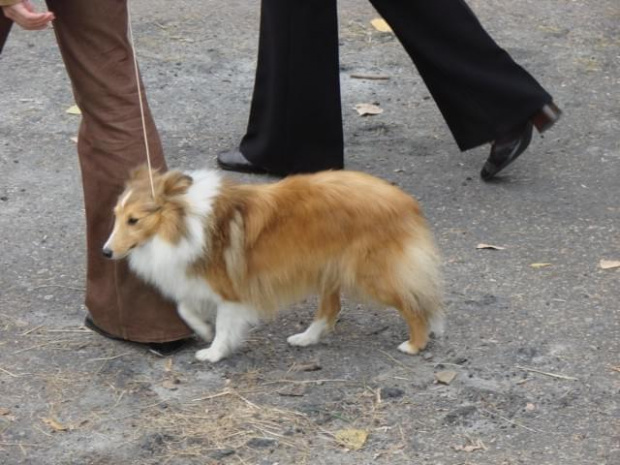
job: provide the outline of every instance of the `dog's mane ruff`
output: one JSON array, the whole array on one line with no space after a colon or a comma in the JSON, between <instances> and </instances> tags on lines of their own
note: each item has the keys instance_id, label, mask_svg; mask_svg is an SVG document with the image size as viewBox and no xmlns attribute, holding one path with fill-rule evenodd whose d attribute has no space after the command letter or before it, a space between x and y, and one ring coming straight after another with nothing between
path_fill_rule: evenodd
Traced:
<instances>
[{"instance_id":1,"label":"dog's mane ruff","mask_svg":"<svg viewBox=\"0 0 620 465\"><path fill-rule=\"evenodd\" d=\"M239 301L240 287L246 275L246 259L243 253L247 246L246 228L244 217L248 209L248 200L251 196L251 187L239 185L227 179L222 179L218 189L217 197L212 201L212 210L207 221L203 222L206 234L203 240L208 244L208 250L198 256L190 265L188 271L189 275L201 279L206 279L213 288L223 299L231 301Z\"/></svg>"},{"instance_id":2,"label":"dog's mane ruff","mask_svg":"<svg viewBox=\"0 0 620 465\"><path fill-rule=\"evenodd\" d=\"M185 205L185 211L182 219L185 223L185 234L176 243L172 243L156 234L152 239L141 247L134 250L129 257L131 267L146 280L156 285L167 295L176 300L181 296L188 295L190 286L193 290L196 283L194 278L187 278L187 269L193 263L209 253L209 225L213 211L215 200L218 195L222 181L221 176L215 171L202 170L185 173L192 178L193 182L181 199Z\"/></svg>"}]
</instances>

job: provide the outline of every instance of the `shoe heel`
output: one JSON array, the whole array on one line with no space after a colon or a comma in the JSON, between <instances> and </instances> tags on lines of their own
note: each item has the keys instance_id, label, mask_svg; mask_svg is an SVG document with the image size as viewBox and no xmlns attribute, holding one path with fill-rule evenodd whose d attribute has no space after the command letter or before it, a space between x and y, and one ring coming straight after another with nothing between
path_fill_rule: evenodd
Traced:
<instances>
[{"instance_id":1,"label":"shoe heel","mask_svg":"<svg viewBox=\"0 0 620 465\"><path fill-rule=\"evenodd\" d=\"M531 120L533 124L537 130L541 134L549 129L561 118L562 111L552 102L543 107Z\"/></svg>"}]
</instances>

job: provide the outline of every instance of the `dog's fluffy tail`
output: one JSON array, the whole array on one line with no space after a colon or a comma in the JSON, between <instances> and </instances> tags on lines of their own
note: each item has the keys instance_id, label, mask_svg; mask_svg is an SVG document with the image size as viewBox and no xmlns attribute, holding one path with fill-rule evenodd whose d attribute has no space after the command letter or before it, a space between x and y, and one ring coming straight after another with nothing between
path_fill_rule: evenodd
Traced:
<instances>
[{"instance_id":1,"label":"dog's fluffy tail","mask_svg":"<svg viewBox=\"0 0 620 465\"><path fill-rule=\"evenodd\" d=\"M408 307L420 314L428 324L429 332L437 336L443 335L445 328L445 316L442 297L443 289L440 267L440 260L433 241L429 236L418 240L407 249L404 257L401 278L403 280L404 298Z\"/></svg>"}]
</instances>

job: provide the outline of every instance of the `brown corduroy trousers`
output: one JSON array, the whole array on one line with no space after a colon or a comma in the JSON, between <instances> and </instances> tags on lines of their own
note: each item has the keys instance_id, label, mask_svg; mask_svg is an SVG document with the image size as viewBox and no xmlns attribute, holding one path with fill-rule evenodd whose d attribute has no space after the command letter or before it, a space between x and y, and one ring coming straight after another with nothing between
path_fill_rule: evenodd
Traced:
<instances>
[{"instance_id":1,"label":"brown corduroy trousers","mask_svg":"<svg viewBox=\"0 0 620 465\"><path fill-rule=\"evenodd\" d=\"M87 230L87 270L86 305L96 325L114 336L136 342L164 342L181 339L191 335L191 331L178 316L175 306L129 270L125 261L109 261L103 257L101 249L113 227L113 207L122 190L129 171L134 167L146 162L146 157L132 52L127 35L127 0L88 1L80 0L47 0L48 6L55 15L54 28L61 53L72 84L75 101L83 113L78 138L78 154L82 174ZM148 136L153 167L166 169L161 143L148 106L145 110ZM0 52L11 24L0 12Z\"/></svg>"}]
</instances>

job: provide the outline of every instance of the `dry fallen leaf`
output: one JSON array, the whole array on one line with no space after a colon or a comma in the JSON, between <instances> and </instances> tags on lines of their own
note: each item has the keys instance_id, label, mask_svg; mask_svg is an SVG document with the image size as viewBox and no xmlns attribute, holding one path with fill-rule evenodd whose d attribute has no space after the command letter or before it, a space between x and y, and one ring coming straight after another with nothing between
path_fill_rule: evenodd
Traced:
<instances>
[{"instance_id":1,"label":"dry fallen leaf","mask_svg":"<svg viewBox=\"0 0 620 465\"><path fill-rule=\"evenodd\" d=\"M291 367L291 371L302 372L308 372L321 370L322 368L319 361L315 360L307 362L298 364L297 363L295 364Z\"/></svg>"},{"instance_id":2,"label":"dry fallen leaf","mask_svg":"<svg viewBox=\"0 0 620 465\"><path fill-rule=\"evenodd\" d=\"M552 266L552 264L550 263L534 263L530 264L530 267L538 269L538 268L542 268L550 266Z\"/></svg>"},{"instance_id":3,"label":"dry fallen leaf","mask_svg":"<svg viewBox=\"0 0 620 465\"><path fill-rule=\"evenodd\" d=\"M358 450L362 448L366 441L368 436L368 432L363 430L351 429L344 429L336 432L335 435L336 440L343 446L351 450Z\"/></svg>"},{"instance_id":4,"label":"dry fallen leaf","mask_svg":"<svg viewBox=\"0 0 620 465\"><path fill-rule=\"evenodd\" d=\"M377 105L373 104L365 103L360 103L355 105L355 109L360 116L375 115L381 114L384 110Z\"/></svg>"},{"instance_id":5,"label":"dry fallen leaf","mask_svg":"<svg viewBox=\"0 0 620 465\"><path fill-rule=\"evenodd\" d=\"M477 249L481 249L500 250L505 250L505 247L498 246L482 243L481 243L476 246Z\"/></svg>"},{"instance_id":6,"label":"dry fallen leaf","mask_svg":"<svg viewBox=\"0 0 620 465\"><path fill-rule=\"evenodd\" d=\"M193 43L194 41L193 39L184 37L182 36L176 35L174 36L170 36L170 38L174 40L178 40L182 42Z\"/></svg>"},{"instance_id":7,"label":"dry fallen leaf","mask_svg":"<svg viewBox=\"0 0 620 465\"><path fill-rule=\"evenodd\" d=\"M11 411L5 408L0 408L0 417L2 417L11 422L13 422L17 419L16 418L11 412Z\"/></svg>"},{"instance_id":8,"label":"dry fallen leaf","mask_svg":"<svg viewBox=\"0 0 620 465\"><path fill-rule=\"evenodd\" d=\"M372 25L377 31L381 32L385 32L389 33L393 32L391 28L384 19L380 18L376 18L370 21Z\"/></svg>"},{"instance_id":9,"label":"dry fallen leaf","mask_svg":"<svg viewBox=\"0 0 620 465\"><path fill-rule=\"evenodd\" d=\"M178 378L174 377L173 378L164 380L162 384L162 386L166 389L171 390L173 391L178 389L178 385L180 384L180 380Z\"/></svg>"},{"instance_id":10,"label":"dry fallen leaf","mask_svg":"<svg viewBox=\"0 0 620 465\"><path fill-rule=\"evenodd\" d=\"M173 361L173 359L172 358L168 358L165 363L165 371L168 372L172 371Z\"/></svg>"},{"instance_id":11,"label":"dry fallen leaf","mask_svg":"<svg viewBox=\"0 0 620 465\"><path fill-rule=\"evenodd\" d=\"M454 371L442 371L435 374L435 377L438 383L449 385L456 377L458 373Z\"/></svg>"},{"instance_id":12,"label":"dry fallen leaf","mask_svg":"<svg viewBox=\"0 0 620 465\"><path fill-rule=\"evenodd\" d=\"M57 432L61 432L69 430L69 428L56 420L52 418L42 418L42 421L47 425L54 431Z\"/></svg>"},{"instance_id":13,"label":"dry fallen leaf","mask_svg":"<svg viewBox=\"0 0 620 465\"><path fill-rule=\"evenodd\" d=\"M600 267L603 269L611 269L620 267L620 260L609 260L601 259L600 262Z\"/></svg>"},{"instance_id":14,"label":"dry fallen leaf","mask_svg":"<svg viewBox=\"0 0 620 465\"><path fill-rule=\"evenodd\" d=\"M454 450L459 451L468 452L472 452L478 450L487 450L487 448L482 441L478 439L479 440L473 441L471 441L471 443L467 445L463 446L453 446Z\"/></svg>"},{"instance_id":15,"label":"dry fallen leaf","mask_svg":"<svg viewBox=\"0 0 620 465\"><path fill-rule=\"evenodd\" d=\"M77 105L73 105L66 110L66 113L74 115L81 115L81 111L79 107Z\"/></svg>"}]
</instances>

